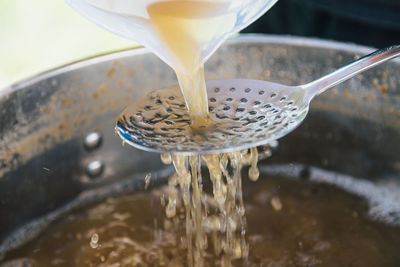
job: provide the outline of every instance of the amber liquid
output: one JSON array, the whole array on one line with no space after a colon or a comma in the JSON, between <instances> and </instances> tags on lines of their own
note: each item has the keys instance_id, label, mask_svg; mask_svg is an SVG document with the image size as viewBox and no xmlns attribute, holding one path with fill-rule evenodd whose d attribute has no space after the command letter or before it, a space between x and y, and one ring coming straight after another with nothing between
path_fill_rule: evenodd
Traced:
<instances>
[{"instance_id":1,"label":"amber liquid","mask_svg":"<svg viewBox=\"0 0 400 267\"><path fill-rule=\"evenodd\" d=\"M202 49L215 39L233 28L236 20L235 14L226 14L229 2L215 2L183 0L173 1L159 2L149 5L147 9L150 18L150 22L172 58L172 65L175 71L192 120L198 119L203 120L208 118L208 102L205 84L203 58L201 53Z\"/></svg>"},{"instance_id":2,"label":"amber liquid","mask_svg":"<svg viewBox=\"0 0 400 267\"><path fill-rule=\"evenodd\" d=\"M198 156L162 155L164 163L173 163L176 173L169 180L169 195L166 210L167 217L173 220L177 213L177 202L182 201L184 210L185 222L185 241L187 249L187 258L186 265L191 266L204 266L204 259L208 247L213 246L215 255L220 257L221 266L230 266L233 259L247 258L248 248L245 238L245 222L241 183L241 167L251 164L252 175L254 180L258 178L257 167L258 154L256 149L248 150L216 155ZM149 5L147 9L151 22L164 46L172 57L172 63L192 121L192 128L196 130L203 126L213 125L208 116L208 101L205 83L203 59L201 52L215 37L219 37L234 27L236 16L232 14L226 14L229 2L187 1L175 1L159 2ZM203 174L201 170L202 161L208 167L213 188L211 196L215 203L214 211L211 217L209 208L204 203L204 199L209 196L203 192ZM206 235L212 231L211 238ZM230 174L228 168L233 168Z\"/></svg>"},{"instance_id":3,"label":"amber liquid","mask_svg":"<svg viewBox=\"0 0 400 267\"><path fill-rule=\"evenodd\" d=\"M335 187L282 176L276 177L262 175L257 183L243 181L247 223L247 241L250 248L247 263L240 259L232 261L234 266L324 266L328 267L345 266L361 267L368 266L399 266L400 228L371 220L368 215L368 208L365 201ZM19 260L27 265L10 265L19 266L162 266L180 267L187 266L187 251L185 229L185 210L181 201L177 203L177 215L171 219L166 219L164 211L168 189L161 188L107 199L99 203L72 213L48 227L44 233L25 246L9 254L5 261ZM221 266L222 258L214 253L214 247L210 244L204 254L204 266ZM204 183L204 192L212 193L212 184ZM211 230L207 235L210 240L214 238ZM92 242L96 233L98 237L97 242Z\"/></svg>"},{"instance_id":4,"label":"amber liquid","mask_svg":"<svg viewBox=\"0 0 400 267\"><path fill-rule=\"evenodd\" d=\"M241 173L242 167L250 165L248 173L250 179L254 181L258 179L259 173L257 167L258 155L256 148L234 152L201 156L199 155L188 156L164 154L160 157L164 163L168 164L172 162L177 172L169 178L168 184L169 188L168 201L166 208L166 214L168 218L173 220L177 214L178 203L182 202L185 213L185 220L187 256L187 266L204 266L204 258L209 247L213 248L214 255L220 257L220 266L231 266L233 260L241 259L246 261L249 251L245 236L246 226L245 209L242 196L242 184ZM201 168L202 161L207 168L212 186L211 195L203 191L203 183L208 181L203 179L204 173Z\"/></svg>"}]
</instances>

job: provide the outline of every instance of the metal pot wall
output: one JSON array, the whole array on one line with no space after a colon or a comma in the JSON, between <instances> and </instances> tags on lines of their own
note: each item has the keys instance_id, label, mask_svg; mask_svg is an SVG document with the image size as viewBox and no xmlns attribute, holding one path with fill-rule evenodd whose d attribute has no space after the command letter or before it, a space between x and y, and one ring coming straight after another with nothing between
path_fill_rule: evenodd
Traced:
<instances>
[{"instance_id":1,"label":"metal pot wall","mask_svg":"<svg viewBox=\"0 0 400 267\"><path fill-rule=\"evenodd\" d=\"M154 89L176 85L176 79L172 70L146 49L135 49L96 57L55 69L18 83L0 92L0 256L35 235L51 221L82 203L93 201L108 195L141 187L146 173L153 172L152 181L163 181L171 171L171 167L162 166L158 155L121 146L121 140L114 135L114 125L117 116L129 102ZM271 158L260 165L271 164L294 163L305 168L312 166L363 178L367 181L385 187L389 180L392 189L400 184L400 61L394 60L362 74L316 98L312 104L309 116L301 127L279 141L279 148ZM265 79L291 85L307 83L373 50L369 48L334 42L291 37L250 35L243 35L226 42L206 64L207 79L217 79L238 77L245 78ZM393 222L400 221L400 212L393 214Z\"/></svg>"}]
</instances>

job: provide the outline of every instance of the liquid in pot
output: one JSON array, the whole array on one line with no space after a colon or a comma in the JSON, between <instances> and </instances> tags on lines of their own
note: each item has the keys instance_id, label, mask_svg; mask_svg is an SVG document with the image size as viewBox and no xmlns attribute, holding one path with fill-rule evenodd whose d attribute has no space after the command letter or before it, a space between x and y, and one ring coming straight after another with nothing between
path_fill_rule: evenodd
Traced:
<instances>
[{"instance_id":1,"label":"liquid in pot","mask_svg":"<svg viewBox=\"0 0 400 267\"><path fill-rule=\"evenodd\" d=\"M244 179L244 199L247 223L246 241L249 246L249 253L247 261L239 260L231 262L235 266L397 266L400 261L398 250L400 246L400 228L371 220L367 214L368 208L362 199L330 185L319 184L304 180L297 180L284 176L261 176L257 184ZM6 261L24 257L25 266L186 266L185 218L183 206L178 204L177 215L171 219L167 219L164 212L167 194L166 187L109 198L101 202L73 213L53 224L40 236L25 246L9 254ZM204 258L205 266L220 266L221 258L215 255L211 246L206 250ZM211 184L205 184L204 191L212 192Z\"/></svg>"}]
</instances>

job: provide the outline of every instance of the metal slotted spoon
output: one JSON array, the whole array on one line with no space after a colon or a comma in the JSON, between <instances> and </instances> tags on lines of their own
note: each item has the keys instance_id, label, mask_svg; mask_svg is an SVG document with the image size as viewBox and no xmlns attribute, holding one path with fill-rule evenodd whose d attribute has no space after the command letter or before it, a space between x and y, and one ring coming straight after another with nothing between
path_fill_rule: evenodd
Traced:
<instances>
[{"instance_id":1,"label":"metal slotted spoon","mask_svg":"<svg viewBox=\"0 0 400 267\"><path fill-rule=\"evenodd\" d=\"M209 128L193 130L183 97L178 87L173 87L155 91L131 104L119 117L115 130L126 143L143 150L162 153L169 152L184 154L206 154L226 152L262 145L282 137L294 130L306 117L311 100L317 95L359 73L400 55L400 44L376 51L308 84L297 86L288 86L266 81L246 79L215 80L207 82L210 117L213 123Z\"/></svg>"}]
</instances>

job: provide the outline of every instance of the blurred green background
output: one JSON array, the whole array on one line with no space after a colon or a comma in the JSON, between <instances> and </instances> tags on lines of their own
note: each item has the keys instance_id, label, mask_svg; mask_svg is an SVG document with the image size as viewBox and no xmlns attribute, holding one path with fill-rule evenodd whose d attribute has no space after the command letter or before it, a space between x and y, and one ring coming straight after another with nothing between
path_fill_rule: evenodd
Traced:
<instances>
[{"instance_id":1,"label":"blurred green background","mask_svg":"<svg viewBox=\"0 0 400 267\"><path fill-rule=\"evenodd\" d=\"M132 42L114 35L96 26L79 15L62 0L0 0L0 90L5 87L17 81L43 71L80 59L102 53L137 46Z\"/></svg>"}]
</instances>

